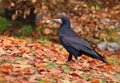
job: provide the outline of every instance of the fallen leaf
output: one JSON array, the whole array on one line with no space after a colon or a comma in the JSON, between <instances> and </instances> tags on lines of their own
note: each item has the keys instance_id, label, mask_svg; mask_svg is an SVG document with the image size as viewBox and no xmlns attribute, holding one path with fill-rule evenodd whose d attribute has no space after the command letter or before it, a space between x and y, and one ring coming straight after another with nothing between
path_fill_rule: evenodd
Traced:
<instances>
[{"instance_id":1,"label":"fallen leaf","mask_svg":"<svg viewBox=\"0 0 120 83\"><path fill-rule=\"evenodd\" d=\"M114 83L120 82L120 80L113 77L113 76L106 73L103 73L105 76L112 80L112 82L116 82Z\"/></svg>"},{"instance_id":2,"label":"fallen leaf","mask_svg":"<svg viewBox=\"0 0 120 83\"><path fill-rule=\"evenodd\" d=\"M47 64L45 63L36 63L35 66L38 67L46 68Z\"/></svg>"},{"instance_id":3,"label":"fallen leaf","mask_svg":"<svg viewBox=\"0 0 120 83\"><path fill-rule=\"evenodd\" d=\"M107 65L105 66L105 70L108 71L112 70L112 64Z\"/></svg>"},{"instance_id":4,"label":"fallen leaf","mask_svg":"<svg viewBox=\"0 0 120 83\"><path fill-rule=\"evenodd\" d=\"M14 72L16 71L10 73L12 74L10 75L15 76L21 76L23 74L20 72Z\"/></svg>"},{"instance_id":5,"label":"fallen leaf","mask_svg":"<svg viewBox=\"0 0 120 83\"><path fill-rule=\"evenodd\" d=\"M22 56L23 57L27 58L31 60L33 60L33 57L29 54L24 53Z\"/></svg>"},{"instance_id":6,"label":"fallen leaf","mask_svg":"<svg viewBox=\"0 0 120 83\"><path fill-rule=\"evenodd\" d=\"M22 74L26 75L30 75L34 72L29 69L31 68L27 69L29 68L22 70Z\"/></svg>"},{"instance_id":7,"label":"fallen leaf","mask_svg":"<svg viewBox=\"0 0 120 83\"><path fill-rule=\"evenodd\" d=\"M20 61L16 61L16 63L18 63L22 65L27 65L28 61L26 60L22 60Z\"/></svg>"},{"instance_id":8,"label":"fallen leaf","mask_svg":"<svg viewBox=\"0 0 120 83\"><path fill-rule=\"evenodd\" d=\"M3 56L1 55L6 54L4 50L2 49L4 48L0 48L0 56Z\"/></svg>"},{"instance_id":9,"label":"fallen leaf","mask_svg":"<svg viewBox=\"0 0 120 83\"><path fill-rule=\"evenodd\" d=\"M13 65L9 64L5 64L0 66L0 71L4 73L9 74L13 69Z\"/></svg>"},{"instance_id":10,"label":"fallen leaf","mask_svg":"<svg viewBox=\"0 0 120 83\"><path fill-rule=\"evenodd\" d=\"M60 65L66 64L66 62L64 61L58 60L56 63Z\"/></svg>"},{"instance_id":11,"label":"fallen leaf","mask_svg":"<svg viewBox=\"0 0 120 83\"><path fill-rule=\"evenodd\" d=\"M20 70L27 68L31 68L33 66L31 65L27 65L17 64L13 64L14 67L20 67L22 69Z\"/></svg>"},{"instance_id":12,"label":"fallen leaf","mask_svg":"<svg viewBox=\"0 0 120 83\"><path fill-rule=\"evenodd\" d=\"M0 83L8 83L6 78L5 77L4 73L3 75L0 75Z\"/></svg>"},{"instance_id":13,"label":"fallen leaf","mask_svg":"<svg viewBox=\"0 0 120 83\"><path fill-rule=\"evenodd\" d=\"M73 75L71 76L81 78L77 73L72 73L69 75Z\"/></svg>"},{"instance_id":14,"label":"fallen leaf","mask_svg":"<svg viewBox=\"0 0 120 83\"><path fill-rule=\"evenodd\" d=\"M54 62L51 63L49 63L46 68L48 69L57 68L58 66L59 65Z\"/></svg>"},{"instance_id":15,"label":"fallen leaf","mask_svg":"<svg viewBox=\"0 0 120 83\"><path fill-rule=\"evenodd\" d=\"M100 83L99 80L100 79L95 79L90 82L91 83Z\"/></svg>"},{"instance_id":16,"label":"fallen leaf","mask_svg":"<svg viewBox=\"0 0 120 83\"><path fill-rule=\"evenodd\" d=\"M62 72L60 70L56 69L50 69L49 71L51 72L48 72L55 76L60 74Z\"/></svg>"}]
</instances>

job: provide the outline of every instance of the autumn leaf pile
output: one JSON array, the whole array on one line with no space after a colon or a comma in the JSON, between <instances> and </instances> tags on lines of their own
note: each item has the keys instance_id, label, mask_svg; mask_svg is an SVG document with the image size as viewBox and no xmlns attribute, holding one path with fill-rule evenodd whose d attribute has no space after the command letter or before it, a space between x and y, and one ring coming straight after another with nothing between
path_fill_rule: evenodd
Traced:
<instances>
[{"instance_id":1,"label":"autumn leaf pile","mask_svg":"<svg viewBox=\"0 0 120 83\"><path fill-rule=\"evenodd\" d=\"M12 20L16 20L20 15L26 20L30 13L31 9L33 13L37 15L36 20L38 27L33 33L32 32L28 26L24 27L23 26L23 30L21 30L15 26L11 26L12 30L6 30L6 26L5 29L7 34L6 35L10 36L14 34L17 35L28 36L32 33L32 37L34 37L33 39L25 38L18 38L3 36L3 34L1 34L0 39L0 83L119 83L120 81L120 51L113 53L111 53L107 51L101 51L99 50L95 47L96 50L107 59L110 64L108 65L102 62L95 59L90 58L84 55L82 55L79 59L80 64L77 64L75 59L68 63L66 63L68 56L68 54L63 47L59 44L54 43L46 40L44 41L40 39L39 41L35 39L37 37L44 36L44 37L52 35L56 36L59 25L48 20L56 18L64 14L70 19L71 23L73 29L83 37L89 40L90 41L96 42L107 41L119 40L120 32L119 25L120 27L120 21L119 23L120 17L120 4L119 0L78 0L60 0L50 0L52 1L46 0L30 0L32 1L24 0L7 0L5 6L6 9L14 10L14 13L10 15L12 19ZM8 23L5 21L1 20L2 24L7 26ZM4 32L4 28L2 25L2 32ZM47 41L47 45L43 43ZM1 3L5 0L0 0ZM35 21L35 17L32 21L32 22ZM49 37L45 38L49 40ZM96 37L96 40L92 39ZM32 10L32 8L34 9L36 10ZM19 32L20 34L17 33Z\"/></svg>"},{"instance_id":2,"label":"autumn leaf pile","mask_svg":"<svg viewBox=\"0 0 120 83\"><path fill-rule=\"evenodd\" d=\"M119 52L115 54L111 54L107 52L101 52L102 56L103 55L109 60L110 64L108 65L107 65L100 61L90 58L87 57L83 55L83 56L79 58L80 65L76 63L74 57L73 60L71 62L67 63L66 62L68 55L67 53L61 45L56 44L52 43L49 45L40 44L40 43L34 41L28 41L24 39L17 39L17 38L2 36L4 37L0 37L0 83L90 83L106 83L104 82L113 83L119 83L120 81L120 63L119 58L120 60ZM112 60L116 59L115 60L115 61Z\"/></svg>"}]
</instances>

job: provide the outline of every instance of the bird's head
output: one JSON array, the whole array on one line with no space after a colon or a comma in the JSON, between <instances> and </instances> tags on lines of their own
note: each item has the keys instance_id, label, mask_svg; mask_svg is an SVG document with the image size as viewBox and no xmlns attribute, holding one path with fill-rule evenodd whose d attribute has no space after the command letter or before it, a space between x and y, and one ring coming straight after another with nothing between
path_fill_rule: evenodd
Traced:
<instances>
[{"instance_id":1,"label":"bird's head","mask_svg":"<svg viewBox=\"0 0 120 83\"><path fill-rule=\"evenodd\" d=\"M63 16L59 19L53 19L53 21L54 21L61 24L65 23L70 22L68 18L64 16Z\"/></svg>"},{"instance_id":2,"label":"bird's head","mask_svg":"<svg viewBox=\"0 0 120 83\"><path fill-rule=\"evenodd\" d=\"M69 20L67 17L63 16L61 17L62 23L66 23L70 21Z\"/></svg>"}]
</instances>

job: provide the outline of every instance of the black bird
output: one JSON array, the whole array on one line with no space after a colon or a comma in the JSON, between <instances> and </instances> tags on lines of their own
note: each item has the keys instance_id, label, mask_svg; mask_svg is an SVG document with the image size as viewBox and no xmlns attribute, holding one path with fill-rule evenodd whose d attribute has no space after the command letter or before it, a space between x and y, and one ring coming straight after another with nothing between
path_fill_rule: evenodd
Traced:
<instances>
[{"instance_id":1,"label":"black bird","mask_svg":"<svg viewBox=\"0 0 120 83\"><path fill-rule=\"evenodd\" d=\"M59 39L64 48L69 52L68 62L72 59L72 55L74 55L75 58L78 62L78 57L82 55L83 54L87 55L88 56L102 61L106 63L107 63L106 59L96 52L90 44L86 41L78 36L77 33L74 32L71 28L70 22L68 18L64 16L62 16L61 19L62 22L58 31L58 33ZM58 23L58 20L54 20L57 21ZM60 23L60 20L59 21Z\"/></svg>"}]
</instances>

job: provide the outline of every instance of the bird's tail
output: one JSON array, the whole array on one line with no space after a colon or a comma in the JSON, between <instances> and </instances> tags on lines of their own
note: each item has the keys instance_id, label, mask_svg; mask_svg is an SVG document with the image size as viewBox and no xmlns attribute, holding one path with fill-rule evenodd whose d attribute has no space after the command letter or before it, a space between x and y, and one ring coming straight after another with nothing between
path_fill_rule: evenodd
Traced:
<instances>
[{"instance_id":1,"label":"bird's tail","mask_svg":"<svg viewBox=\"0 0 120 83\"><path fill-rule=\"evenodd\" d=\"M107 64L108 64L107 60L102 56L99 54L97 54L101 57L100 61L101 60Z\"/></svg>"},{"instance_id":2,"label":"bird's tail","mask_svg":"<svg viewBox=\"0 0 120 83\"><path fill-rule=\"evenodd\" d=\"M107 60L101 55L95 51L97 54L97 56L98 54L100 58L97 58L100 60L106 63L107 64L108 64Z\"/></svg>"},{"instance_id":3,"label":"bird's tail","mask_svg":"<svg viewBox=\"0 0 120 83\"><path fill-rule=\"evenodd\" d=\"M94 50L88 53L85 53L86 55L92 58L94 58L104 62L104 63L108 64L107 60L101 55Z\"/></svg>"}]
</instances>

